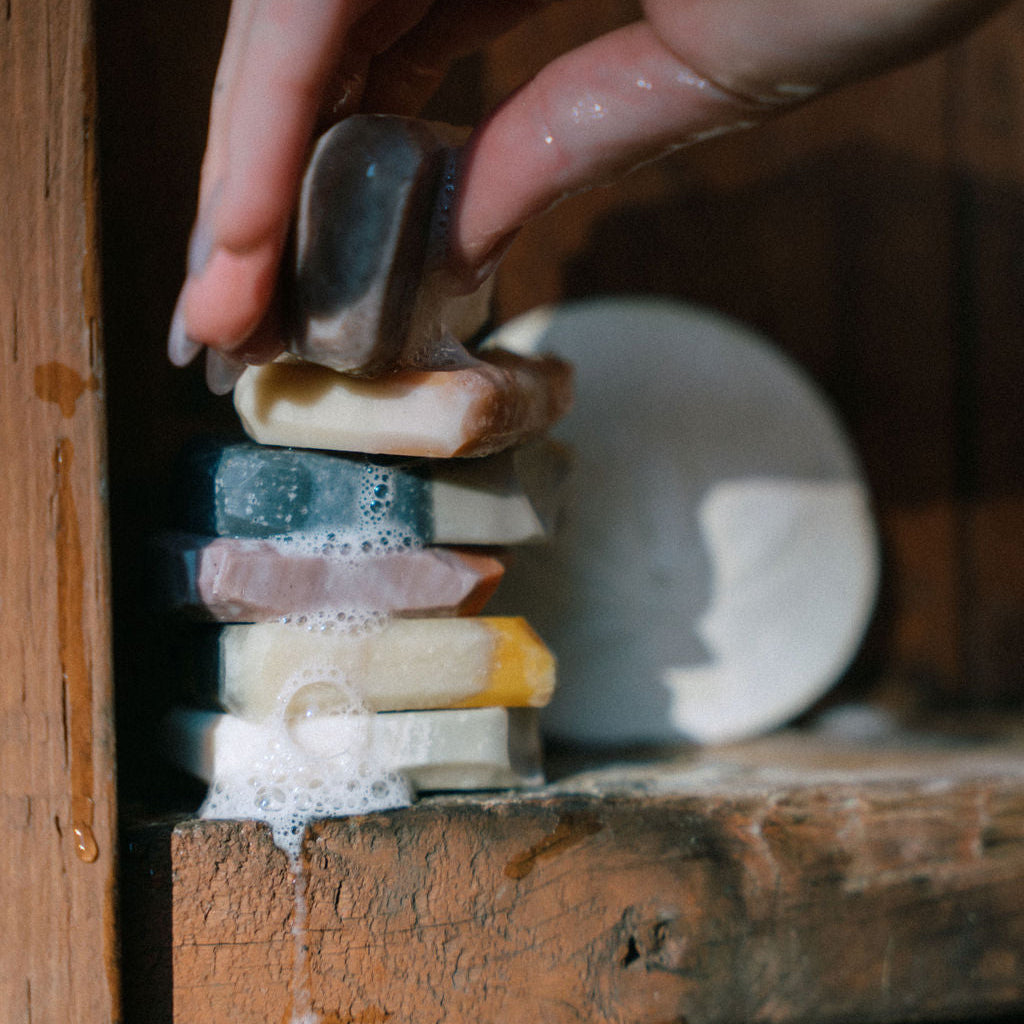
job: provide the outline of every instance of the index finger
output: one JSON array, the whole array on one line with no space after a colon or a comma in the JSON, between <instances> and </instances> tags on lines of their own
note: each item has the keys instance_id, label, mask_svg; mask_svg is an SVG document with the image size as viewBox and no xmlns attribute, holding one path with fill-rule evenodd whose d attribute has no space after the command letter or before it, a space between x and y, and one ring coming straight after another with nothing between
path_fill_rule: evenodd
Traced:
<instances>
[{"instance_id":1,"label":"index finger","mask_svg":"<svg viewBox=\"0 0 1024 1024\"><path fill-rule=\"evenodd\" d=\"M355 22L373 3L368 0L234 0L210 119L207 154L204 158L200 211L190 251L191 264L182 302L187 335L196 340L228 350L238 347L255 329L269 305L300 176L323 91Z\"/></svg>"},{"instance_id":2,"label":"index finger","mask_svg":"<svg viewBox=\"0 0 1024 1024\"><path fill-rule=\"evenodd\" d=\"M852 0L840 5L821 0L645 0L646 20L615 31L558 57L500 107L476 132L464 161L461 192L453 220L453 257L468 268L479 266L510 232L566 195L607 181L672 149L757 124L780 111L844 83L916 57L963 33L1008 0Z\"/></svg>"}]
</instances>

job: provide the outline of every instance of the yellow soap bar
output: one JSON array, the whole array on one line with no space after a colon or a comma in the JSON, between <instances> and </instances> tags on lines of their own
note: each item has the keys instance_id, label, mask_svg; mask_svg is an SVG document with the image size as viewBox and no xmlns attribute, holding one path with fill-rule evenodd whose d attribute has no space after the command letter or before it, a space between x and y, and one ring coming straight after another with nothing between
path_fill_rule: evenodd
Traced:
<instances>
[{"instance_id":1,"label":"yellow soap bar","mask_svg":"<svg viewBox=\"0 0 1024 1024\"><path fill-rule=\"evenodd\" d=\"M496 706L511 707L542 707L550 701L555 681L555 658L525 620L517 617L472 617L453 619L395 619L362 632L315 628L280 622L225 626L220 637L218 699L225 711L255 722L283 708L291 716L358 711L387 711Z\"/></svg>"}]
</instances>

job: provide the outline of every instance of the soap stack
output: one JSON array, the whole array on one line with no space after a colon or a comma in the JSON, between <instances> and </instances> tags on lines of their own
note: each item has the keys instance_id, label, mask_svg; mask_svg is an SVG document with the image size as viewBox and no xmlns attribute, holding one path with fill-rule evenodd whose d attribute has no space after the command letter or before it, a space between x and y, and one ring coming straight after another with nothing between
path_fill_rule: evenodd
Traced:
<instances>
[{"instance_id":1,"label":"soap stack","mask_svg":"<svg viewBox=\"0 0 1024 1024\"><path fill-rule=\"evenodd\" d=\"M470 296L457 295L439 259L453 187L456 137L445 127L397 118L359 116L342 122L319 142L303 185L298 221L290 351L271 365L248 367L235 387L235 406L249 440L197 443L185 456L177 491L184 499L176 531L161 541L165 599L179 612L220 623L211 659L197 658L198 691L220 710L182 710L171 717L172 748L180 764L224 790L251 785L255 803L330 813L393 805L418 790L492 788L535 784L541 779L537 709L549 701L554 684L554 658L523 619L479 615L501 578L506 547L545 539L569 463L565 451L542 435L569 408L570 369L558 359L460 344L483 324L488 303L485 287ZM353 801L325 792L343 784Z\"/></svg>"}]
</instances>

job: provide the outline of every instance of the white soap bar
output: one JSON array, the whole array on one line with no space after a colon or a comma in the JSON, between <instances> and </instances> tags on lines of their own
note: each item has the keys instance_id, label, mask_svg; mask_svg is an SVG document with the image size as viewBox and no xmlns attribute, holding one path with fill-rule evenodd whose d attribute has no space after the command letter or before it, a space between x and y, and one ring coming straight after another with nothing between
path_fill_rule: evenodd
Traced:
<instances>
[{"instance_id":1,"label":"white soap bar","mask_svg":"<svg viewBox=\"0 0 1024 1024\"><path fill-rule=\"evenodd\" d=\"M286 699L293 714L340 710L389 711L476 706L542 706L549 701L555 682L554 658L524 619L516 617L472 617L466 618L394 619L366 632L314 628L279 622L225 626L220 635L218 696L222 708L254 722L273 714Z\"/></svg>"},{"instance_id":2,"label":"white soap bar","mask_svg":"<svg viewBox=\"0 0 1024 1024\"><path fill-rule=\"evenodd\" d=\"M439 458L488 455L545 433L571 406L571 370L567 363L551 357L526 357L494 350L465 368L446 371L402 371L377 380L357 379L318 365L287 360L247 368L233 390L235 406L247 435L260 444L355 452Z\"/></svg>"},{"instance_id":3,"label":"white soap bar","mask_svg":"<svg viewBox=\"0 0 1024 1024\"><path fill-rule=\"evenodd\" d=\"M253 778L255 786L265 767L267 751L288 743L292 775L313 774L316 768L346 758L356 770L371 762L377 773L394 772L404 776L416 791L518 788L542 785L541 750L537 713L531 709L480 708L476 709L322 716L296 719L283 732L279 722L253 724L231 715L178 709L169 716L166 733L170 756L177 765L206 782Z\"/></svg>"},{"instance_id":4,"label":"white soap bar","mask_svg":"<svg viewBox=\"0 0 1024 1024\"><path fill-rule=\"evenodd\" d=\"M564 502L572 465L571 448L547 439L519 446L485 459L459 460L437 460L431 464L431 511L433 526L432 543L443 545L459 544L502 545L541 543L550 539Z\"/></svg>"}]
</instances>

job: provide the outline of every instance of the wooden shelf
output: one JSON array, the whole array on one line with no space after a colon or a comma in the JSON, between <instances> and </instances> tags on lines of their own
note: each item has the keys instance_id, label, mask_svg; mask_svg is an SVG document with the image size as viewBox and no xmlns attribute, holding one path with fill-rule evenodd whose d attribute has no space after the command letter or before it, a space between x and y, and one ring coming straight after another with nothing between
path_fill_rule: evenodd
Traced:
<instances>
[{"instance_id":1,"label":"wooden shelf","mask_svg":"<svg viewBox=\"0 0 1024 1024\"><path fill-rule=\"evenodd\" d=\"M947 746L933 740L862 750L792 733L755 743L648 764L624 764L572 774L529 796L434 797L401 812L315 823L307 833L299 882L309 913L298 940L309 947L299 979L324 1022L626 1022L646 1024L754 1021L897 1021L1004 1014L1024 1006L1024 742L992 741ZM263 825L188 820L133 828L124 855L127 939L124 970L128 1019L171 1020L151 1008L172 1006L175 1024L252 1024L291 1019L296 982L296 892L285 860Z\"/></svg>"}]
</instances>

